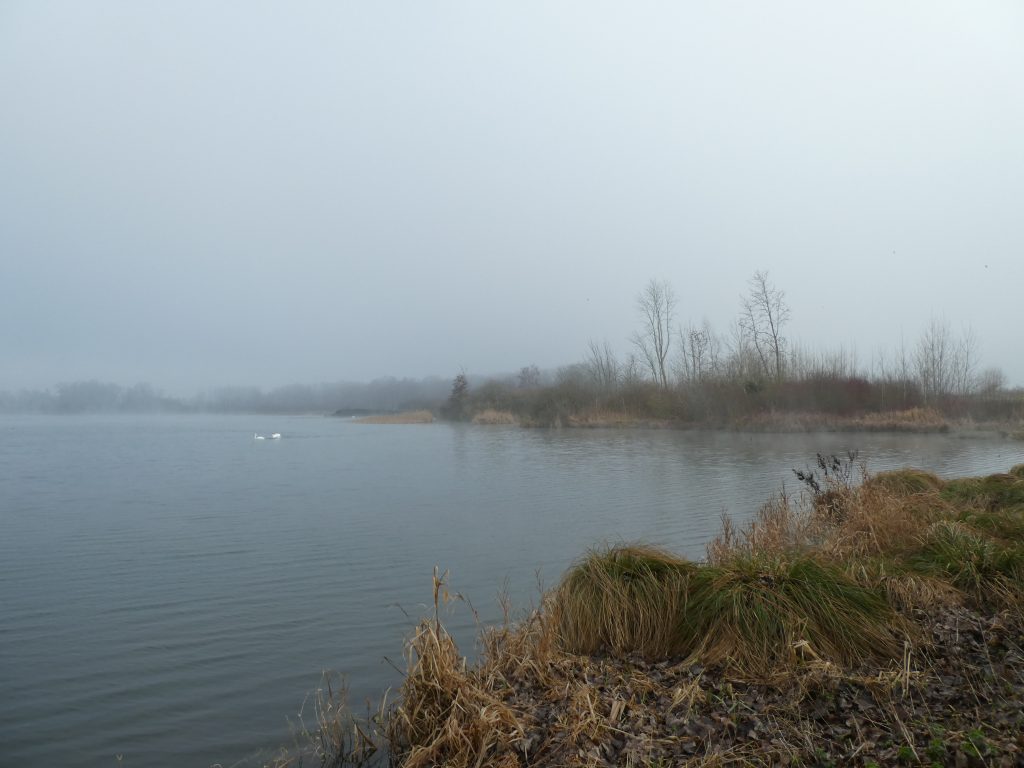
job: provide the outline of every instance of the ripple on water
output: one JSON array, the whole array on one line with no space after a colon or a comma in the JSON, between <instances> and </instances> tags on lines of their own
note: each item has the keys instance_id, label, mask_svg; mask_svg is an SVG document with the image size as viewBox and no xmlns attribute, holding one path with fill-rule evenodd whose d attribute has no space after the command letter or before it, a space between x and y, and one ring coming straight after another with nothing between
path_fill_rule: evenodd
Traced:
<instances>
[{"instance_id":1,"label":"ripple on water","mask_svg":"<svg viewBox=\"0 0 1024 768\"><path fill-rule=\"evenodd\" d=\"M7 425L2 486L4 535L0 542L0 659L0 722L6 761L24 765L105 766L124 753L127 765L163 766L225 764L288 741L288 729L324 668L346 670L356 703L399 681L385 657L397 660L414 619L428 610L432 567L449 568L451 587L468 595L485 622L500 617L495 595L504 584L520 606L537 597L537 576L549 584L590 545L644 539L699 557L726 510L741 522L815 454L859 449L875 470L907 465L931 468L946 476L1003 470L1024 460L1015 444L943 437L867 435L747 435L659 431L478 429L443 425L379 428L330 419L279 419L274 424L288 439L256 446L250 418L209 416L166 418L16 418ZM474 618L464 609L449 619L465 650L472 649Z\"/></svg>"}]
</instances>

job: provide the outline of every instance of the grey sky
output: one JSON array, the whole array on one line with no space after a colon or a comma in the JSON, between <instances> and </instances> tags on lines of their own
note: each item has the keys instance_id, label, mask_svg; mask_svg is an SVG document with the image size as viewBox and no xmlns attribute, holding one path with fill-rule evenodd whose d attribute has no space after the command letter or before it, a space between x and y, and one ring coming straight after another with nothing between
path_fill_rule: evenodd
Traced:
<instances>
[{"instance_id":1,"label":"grey sky","mask_svg":"<svg viewBox=\"0 0 1024 768\"><path fill-rule=\"evenodd\" d=\"M558 365L582 358L588 338L607 339L623 351L636 324L634 297L651 277L669 279L679 295L681 317L728 327L752 271L763 268L786 291L793 317L790 335L808 344L854 344L864 361L876 347L913 339L933 314L976 329L984 358L1024 385L1024 5L1017 2L684 3L512 2L8 2L0 10L0 389L95 377L125 383L146 380L176 393L226 383L278 384L407 375L476 373Z\"/></svg>"}]
</instances>

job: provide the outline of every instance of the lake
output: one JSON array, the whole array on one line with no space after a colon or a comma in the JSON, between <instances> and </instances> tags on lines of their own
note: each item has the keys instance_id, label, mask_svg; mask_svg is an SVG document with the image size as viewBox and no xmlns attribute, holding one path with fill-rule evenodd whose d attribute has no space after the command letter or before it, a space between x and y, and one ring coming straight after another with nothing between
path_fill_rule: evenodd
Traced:
<instances>
[{"instance_id":1,"label":"lake","mask_svg":"<svg viewBox=\"0 0 1024 768\"><path fill-rule=\"evenodd\" d=\"M469 597L484 622L500 617L495 595L503 588L524 608L590 545L643 539L699 559L724 510L742 522L775 490L798 487L792 473L822 453L858 450L873 471L912 464L948 476L1003 471L1024 460L1023 445L996 439L870 434L769 435L657 430L544 430L456 425L365 425L324 417L208 416L70 417L0 416L0 764L11 765L113 766L168 766L251 765L288 743L307 693L318 685L325 668L345 672L356 703L399 683L403 640L427 608L434 565L450 572L450 587ZM448 619L465 652L472 653L473 615L463 608ZM282 432L281 440L254 441L253 432Z\"/></svg>"}]
</instances>

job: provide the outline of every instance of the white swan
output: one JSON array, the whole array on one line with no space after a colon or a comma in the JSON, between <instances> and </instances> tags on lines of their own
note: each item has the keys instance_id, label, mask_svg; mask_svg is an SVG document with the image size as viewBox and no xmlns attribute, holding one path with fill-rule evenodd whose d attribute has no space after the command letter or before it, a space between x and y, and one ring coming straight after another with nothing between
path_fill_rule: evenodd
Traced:
<instances>
[{"instance_id":1,"label":"white swan","mask_svg":"<svg viewBox=\"0 0 1024 768\"><path fill-rule=\"evenodd\" d=\"M265 437L257 433L254 433L254 440L265 440Z\"/></svg>"},{"instance_id":2,"label":"white swan","mask_svg":"<svg viewBox=\"0 0 1024 768\"><path fill-rule=\"evenodd\" d=\"M281 437L281 433L274 433L269 437L272 439L280 439Z\"/></svg>"}]
</instances>

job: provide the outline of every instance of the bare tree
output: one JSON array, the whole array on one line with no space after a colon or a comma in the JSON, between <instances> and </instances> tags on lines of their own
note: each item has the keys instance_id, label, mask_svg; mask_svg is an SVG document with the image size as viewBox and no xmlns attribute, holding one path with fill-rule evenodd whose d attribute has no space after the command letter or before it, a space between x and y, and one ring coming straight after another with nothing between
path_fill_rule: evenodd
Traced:
<instances>
[{"instance_id":1,"label":"bare tree","mask_svg":"<svg viewBox=\"0 0 1024 768\"><path fill-rule=\"evenodd\" d=\"M640 361L634 353L630 353L621 369L621 381L624 386L629 387L638 384L642 379Z\"/></svg>"},{"instance_id":2,"label":"bare tree","mask_svg":"<svg viewBox=\"0 0 1024 768\"><path fill-rule=\"evenodd\" d=\"M588 357L586 365L594 382L605 392L612 390L619 382L621 365L607 340L600 344L594 340L590 340L588 346Z\"/></svg>"},{"instance_id":3,"label":"bare tree","mask_svg":"<svg viewBox=\"0 0 1024 768\"><path fill-rule=\"evenodd\" d=\"M706 319L700 327L690 326L679 329L680 346L682 350L681 359L681 372L686 379L693 381L702 381L716 373L719 366L719 353L720 341L709 323Z\"/></svg>"},{"instance_id":4,"label":"bare tree","mask_svg":"<svg viewBox=\"0 0 1024 768\"><path fill-rule=\"evenodd\" d=\"M933 318L918 341L913 357L913 364L925 399L933 399L955 394L969 394L975 386L974 371L976 363L978 341L973 329L967 328L959 339L955 339L946 320Z\"/></svg>"},{"instance_id":5,"label":"bare tree","mask_svg":"<svg viewBox=\"0 0 1024 768\"><path fill-rule=\"evenodd\" d=\"M540 386L541 375L537 366L533 364L521 368L518 377L517 388L526 390L535 389Z\"/></svg>"},{"instance_id":6,"label":"bare tree","mask_svg":"<svg viewBox=\"0 0 1024 768\"><path fill-rule=\"evenodd\" d=\"M1005 374L1000 367L990 367L981 371L977 378L977 388L986 397L991 398L997 395L1005 388L1007 380Z\"/></svg>"},{"instance_id":7,"label":"bare tree","mask_svg":"<svg viewBox=\"0 0 1024 768\"><path fill-rule=\"evenodd\" d=\"M725 346L727 350L727 355L724 365L720 366L724 375L732 381L747 381L756 377L763 370L759 357L755 351L749 335L740 319L736 319L730 324L728 334L725 338Z\"/></svg>"},{"instance_id":8,"label":"bare tree","mask_svg":"<svg viewBox=\"0 0 1024 768\"><path fill-rule=\"evenodd\" d=\"M674 292L667 280L656 280L652 279L637 298L637 307L641 316L641 329L633 334L631 341L636 346L647 365L653 378L663 387L668 387L668 377L666 367L671 341L671 330L674 319L676 300Z\"/></svg>"},{"instance_id":9,"label":"bare tree","mask_svg":"<svg viewBox=\"0 0 1024 768\"><path fill-rule=\"evenodd\" d=\"M955 362L954 381L954 391L962 395L969 395L977 388L976 370L978 361L978 350L980 342L976 333L972 327L968 326L963 331L957 342Z\"/></svg>"},{"instance_id":10,"label":"bare tree","mask_svg":"<svg viewBox=\"0 0 1024 768\"><path fill-rule=\"evenodd\" d=\"M782 335L782 329L789 319L791 311L785 301L784 292L770 283L767 271L757 271L749 281L750 291L742 300L742 310L740 320L741 327L750 340L758 356L764 374L781 380L783 373L783 360L785 339Z\"/></svg>"}]
</instances>

